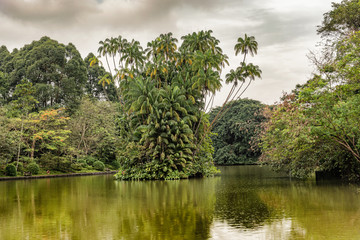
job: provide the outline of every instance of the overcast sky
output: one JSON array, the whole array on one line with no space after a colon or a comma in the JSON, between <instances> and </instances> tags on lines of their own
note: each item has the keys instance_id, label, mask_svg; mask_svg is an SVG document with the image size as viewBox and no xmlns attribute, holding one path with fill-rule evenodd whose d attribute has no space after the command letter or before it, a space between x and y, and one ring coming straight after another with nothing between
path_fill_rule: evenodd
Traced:
<instances>
[{"instance_id":1,"label":"overcast sky","mask_svg":"<svg viewBox=\"0 0 360 240\"><path fill-rule=\"evenodd\" d=\"M311 75L312 67L306 56L310 50L314 50L320 39L316 34L316 26L320 24L324 13L331 9L331 0L0 0L0 45L5 45L11 52L13 48L19 48L46 35L64 44L73 43L85 58L90 51L96 53L99 41L109 37L123 36L129 40L133 38L140 41L143 47L162 33L172 32L178 39L182 36L195 31L206 30L213 30L213 35L220 40L222 49L230 57L230 65L225 72L239 65L240 57L235 57L233 48L238 37L243 37L245 33L255 36L259 44L258 55L248 60L259 65L263 73L261 79L254 82L243 96L259 100L264 103L271 104L278 101L284 91L289 92L299 83L304 83ZM221 105L230 87L224 86L216 98L216 105Z\"/></svg>"}]
</instances>

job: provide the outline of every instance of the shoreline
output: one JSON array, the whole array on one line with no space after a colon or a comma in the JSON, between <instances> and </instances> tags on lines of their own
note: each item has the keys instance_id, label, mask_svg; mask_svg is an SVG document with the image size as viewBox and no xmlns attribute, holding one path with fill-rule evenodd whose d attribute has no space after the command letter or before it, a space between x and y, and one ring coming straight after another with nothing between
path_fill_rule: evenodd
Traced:
<instances>
[{"instance_id":1,"label":"shoreline","mask_svg":"<svg viewBox=\"0 0 360 240\"><path fill-rule=\"evenodd\" d=\"M0 177L0 181L22 180L31 179L51 178L68 177L84 176L97 175L101 175L114 174L118 172L119 171L106 171L102 172L98 172L80 173L75 173L57 174L43 175L25 176L6 177Z\"/></svg>"}]
</instances>

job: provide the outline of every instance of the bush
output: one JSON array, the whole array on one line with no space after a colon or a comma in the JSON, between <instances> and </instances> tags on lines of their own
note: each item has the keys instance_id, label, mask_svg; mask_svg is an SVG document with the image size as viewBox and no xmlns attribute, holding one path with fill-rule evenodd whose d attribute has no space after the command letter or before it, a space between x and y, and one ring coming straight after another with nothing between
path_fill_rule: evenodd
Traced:
<instances>
[{"instance_id":1,"label":"bush","mask_svg":"<svg viewBox=\"0 0 360 240\"><path fill-rule=\"evenodd\" d=\"M81 164L79 163L73 163L75 164L71 164L71 168L76 171L80 171L82 168Z\"/></svg>"},{"instance_id":2,"label":"bush","mask_svg":"<svg viewBox=\"0 0 360 240\"><path fill-rule=\"evenodd\" d=\"M5 169L6 175L9 176L15 176L17 175L17 171L15 165L13 164L8 164Z\"/></svg>"},{"instance_id":3,"label":"bush","mask_svg":"<svg viewBox=\"0 0 360 240\"><path fill-rule=\"evenodd\" d=\"M79 159L78 161L77 159L77 164L79 164L82 168L86 168L88 165L85 159Z\"/></svg>"},{"instance_id":4,"label":"bush","mask_svg":"<svg viewBox=\"0 0 360 240\"><path fill-rule=\"evenodd\" d=\"M87 156L81 159L85 160L88 165L93 165L94 163L97 159L95 157L91 156Z\"/></svg>"},{"instance_id":5,"label":"bush","mask_svg":"<svg viewBox=\"0 0 360 240\"><path fill-rule=\"evenodd\" d=\"M98 160L94 162L93 167L97 170L102 171L106 168L105 167L104 163Z\"/></svg>"},{"instance_id":6,"label":"bush","mask_svg":"<svg viewBox=\"0 0 360 240\"><path fill-rule=\"evenodd\" d=\"M34 162L30 163L27 167L27 169L30 173L31 172L32 175L34 175L38 174L40 170L39 165Z\"/></svg>"}]
</instances>

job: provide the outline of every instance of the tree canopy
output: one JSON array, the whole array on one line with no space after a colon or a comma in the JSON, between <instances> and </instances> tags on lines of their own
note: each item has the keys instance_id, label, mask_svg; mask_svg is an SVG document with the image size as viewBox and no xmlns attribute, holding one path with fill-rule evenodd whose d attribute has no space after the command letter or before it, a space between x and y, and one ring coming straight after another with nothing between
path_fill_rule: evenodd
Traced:
<instances>
[{"instance_id":1,"label":"tree canopy","mask_svg":"<svg viewBox=\"0 0 360 240\"><path fill-rule=\"evenodd\" d=\"M263 110L265 106L258 101L249 99L240 99L236 101L228 103L231 107L218 122L214 125L212 138L214 149L214 160L215 164L223 165L252 164L256 163L260 155L260 151L256 145L258 141L257 139L260 133L261 125L266 119L263 114ZM210 116L210 121L214 118L220 110L220 106L211 111Z\"/></svg>"}]
</instances>

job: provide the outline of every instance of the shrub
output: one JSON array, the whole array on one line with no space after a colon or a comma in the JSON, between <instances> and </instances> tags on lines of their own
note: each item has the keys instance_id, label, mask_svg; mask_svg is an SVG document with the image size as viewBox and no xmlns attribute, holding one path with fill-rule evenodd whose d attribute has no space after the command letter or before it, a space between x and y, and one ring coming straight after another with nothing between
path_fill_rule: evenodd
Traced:
<instances>
[{"instance_id":1,"label":"shrub","mask_svg":"<svg viewBox=\"0 0 360 240\"><path fill-rule=\"evenodd\" d=\"M31 171L31 174L35 175L39 173L40 170L39 165L34 162L30 163L27 167L27 169L30 173Z\"/></svg>"},{"instance_id":2,"label":"shrub","mask_svg":"<svg viewBox=\"0 0 360 240\"><path fill-rule=\"evenodd\" d=\"M71 164L71 168L77 171L81 170L82 168L81 164L79 163L73 163L75 164Z\"/></svg>"},{"instance_id":3,"label":"shrub","mask_svg":"<svg viewBox=\"0 0 360 240\"><path fill-rule=\"evenodd\" d=\"M77 164L79 164L82 168L86 168L88 165L85 159L79 159L78 161L77 159Z\"/></svg>"},{"instance_id":4,"label":"shrub","mask_svg":"<svg viewBox=\"0 0 360 240\"><path fill-rule=\"evenodd\" d=\"M98 160L94 162L93 167L97 170L102 171L106 168L105 167L104 163Z\"/></svg>"},{"instance_id":5,"label":"shrub","mask_svg":"<svg viewBox=\"0 0 360 240\"><path fill-rule=\"evenodd\" d=\"M93 165L94 163L97 159L95 157L91 156L87 156L82 159L85 160L88 165Z\"/></svg>"},{"instance_id":6,"label":"shrub","mask_svg":"<svg viewBox=\"0 0 360 240\"><path fill-rule=\"evenodd\" d=\"M17 171L15 165L13 164L8 164L5 169L6 175L9 176L15 176L17 175Z\"/></svg>"}]
</instances>

